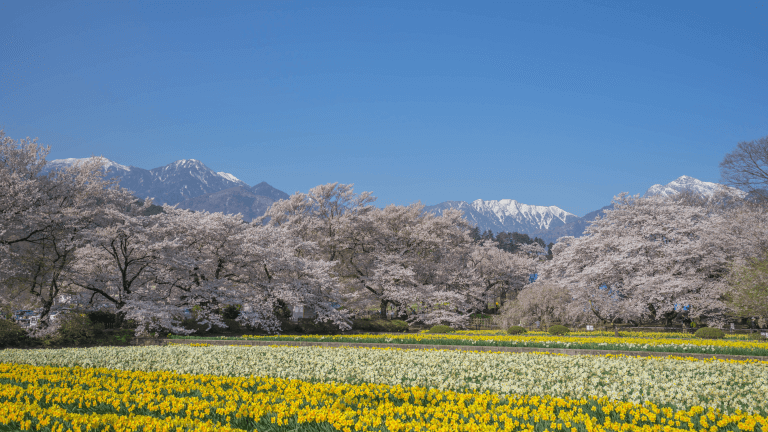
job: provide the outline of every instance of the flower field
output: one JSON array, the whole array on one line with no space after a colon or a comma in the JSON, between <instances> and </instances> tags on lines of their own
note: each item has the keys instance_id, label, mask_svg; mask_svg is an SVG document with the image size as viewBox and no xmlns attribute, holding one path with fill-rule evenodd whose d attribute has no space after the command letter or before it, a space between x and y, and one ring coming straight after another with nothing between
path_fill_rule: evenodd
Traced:
<instances>
[{"instance_id":1,"label":"flower field","mask_svg":"<svg viewBox=\"0 0 768 432\"><path fill-rule=\"evenodd\" d=\"M81 349L0 351L0 430L223 430L294 431L368 430L381 431L439 430L492 431L498 430L565 431L606 431L739 430L768 431L768 361L724 361L614 356L571 356L534 353L487 353L456 351L305 347L186 346L175 345L163 347L108 347Z\"/></svg>"},{"instance_id":2,"label":"flower field","mask_svg":"<svg viewBox=\"0 0 768 432\"><path fill-rule=\"evenodd\" d=\"M270 341L304 341L327 342L372 343L442 345L465 345L511 347L528 347L558 349L573 349L662 352L736 355L768 357L768 342L739 339L722 339L718 340L694 338L681 333L677 334L653 333L649 335L642 333L633 333L627 336L617 337L585 332L563 336L555 336L541 332L518 335L508 335L502 332L493 331L489 332L468 331L451 334L363 334L324 336L314 335L288 336L246 336L231 339L240 339ZM173 336L174 339L185 339L185 337Z\"/></svg>"},{"instance_id":3,"label":"flower field","mask_svg":"<svg viewBox=\"0 0 768 432\"><path fill-rule=\"evenodd\" d=\"M692 331L687 333L679 332L624 331L619 331L619 337L627 337L651 339L696 339ZM614 331L598 330L589 331L579 330L569 332L569 336L596 337L612 337L615 335ZM487 336L498 335L504 336L509 334L503 330L457 330L455 334L476 335L483 335ZM749 340L749 334L737 333L734 334L726 333L724 339L727 340ZM550 334L544 331L528 331L526 335L532 335L545 336Z\"/></svg>"}]
</instances>

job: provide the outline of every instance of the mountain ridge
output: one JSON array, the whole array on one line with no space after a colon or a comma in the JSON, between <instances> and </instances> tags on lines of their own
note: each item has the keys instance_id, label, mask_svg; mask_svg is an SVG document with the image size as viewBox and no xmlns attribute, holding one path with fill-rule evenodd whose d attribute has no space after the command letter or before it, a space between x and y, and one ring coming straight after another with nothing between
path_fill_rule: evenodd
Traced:
<instances>
[{"instance_id":1,"label":"mountain ridge","mask_svg":"<svg viewBox=\"0 0 768 432\"><path fill-rule=\"evenodd\" d=\"M605 211L614 208L612 203L579 217L555 206L529 206L539 209L539 215L543 217L548 214L550 223L544 226L534 217L518 218L512 223L507 222L505 217L494 213L496 218L491 217L488 211L483 211L473 204L480 202L487 203L518 202L514 200L504 199L500 200L476 200L471 203L464 201L448 201L425 207L425 211L440 212L448 208L455 208L463 211L468 220L478 226L481 232L490 230L497 234L502 231L526 234L532 237L539 237L547 243L555 243L558 238L565 236L581 237L585 230L596 217L605 215ZM702 181L689 176L684 175L664 185L654 184L641 196L646 197L658 195L666 197L680 192L687 191L703 196L711 196L724 186L716 183ZM742 197L747 196L744 192L737 189L726 187L725 191L730 191Z\"/></svg>"},{"instance_id":2,"label":"mountain ridge","mask_svg":"<svg viewBox=\"0 0 768 432\"><path fill-rule=\"evenodd\" d=\"M209 193L185 200L178 204L178 208L196 211L213 211L209 209L228 214L242 214L243 220L249 222L264 214L274 202L290 197L286 193L276 189L265 182L262 182L252 187L242 186L236 186L216 192Z\"/></svg>"},{"instance_id":3,"label":"mountain ridge","mask_svg":"<svg viewBox=\"0 0 768 432\"><path fill-rule=\"evenodd\" d=\"M222 212L233 214L241 213L247 221L262 215L272 203L281 199L287 199L288 195L265 182L260 183L252 187L230 173L213 171L200 161L193 159L181 159L166 165L148 170L133 166L126 166L104 158L103 167L107 178L120 177L119 185L131 191L140 199L152 198L155 204L177 205L182 208L199 211ZM49 161L43 173L77 164L90 158L69 158Z\"/></svg>"},{"instance_id":4,"label":"mountain ridge","mask_svg":"<svg viewBox=\"0 0 768 432\"><path fill-rule=\"evenodd\" d=\"M139 199L153 198L157 204L177 205L181 208L198 211L221 212L232 214L240 213L247 222L264 214L274 202L289 198L288 194L273 187L264 181L251 187L233 175L225 172L215 172L196 159L182 159L161 167L148 170L132 166L127 166L105 159L103 166L107 177L121 177L120 185L134 192ZM425 206L423 211L440 214L447 209L457 209L463 212L465 218L483 232L489 230L497 234L502 231L519 233L541 238L547 243L556 242L558 238L565 236L579 237L596 217L604 215L605 211L614 208L612 203L579 217L556 206L544 206L524 204L512 199L489 200L477 199L471 202L463 201L446 201L433 205ZM654 183L642 196L669 196L685 191L692 192L701 196L711 196L723 188L720 184L703 181L684 175L664 185ZM69 166L87 159L68 158L50 161L44 172ZM742 197L747 196L743 191L726 187L725 191L730 191Z\"/></svg>"}]
</instances>

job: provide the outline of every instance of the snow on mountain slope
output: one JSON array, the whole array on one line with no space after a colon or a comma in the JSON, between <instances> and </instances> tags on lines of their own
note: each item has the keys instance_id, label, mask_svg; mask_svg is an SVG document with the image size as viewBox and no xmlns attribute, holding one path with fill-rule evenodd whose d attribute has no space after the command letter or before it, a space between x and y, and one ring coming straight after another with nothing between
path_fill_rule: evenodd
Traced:
<instances>
[{"instance_id":1,"label":"snow on mountain slope","mask_svg":"<svg viewBox=\"0 0 768 432\"><path fill-rule=\"evenodd\" d=\"M47 162L46 167L44 171L47 172L51 170L58 169L71 166L81 162L89 161L92 158L67 158L65 159L58 159ZM104 169L108 171L111 169L116 170L131 171L131 167L125 166L105 158L102 158L104 161L103 165Z\"/></svg>"},{"instance_id":2,"label":"snow on mountain slope","mask_svg":"<svg viewBox=\"0 0 768 432\"><path fill-rule=\"evenodd\" d=\"M486 215L493 214L503 226L510 219L516 223L521 224L530 225L538 229L548 229L553 226L558 226L567 223L568 219L573 219L577 216L565 211L555 206L540 206L523 204L511 199L493 200L485 200L479 199L472 202L472 207L477 211Z\"/></svg>"},{"instance_id":3,"label":"snow on mountain slope","mask_svg":"<svg viewBox=\"0 0 768 432\"><path fill-rule=\"evenodd\" d=\"M478 226L483 231L490 229L496 233L503 231L525 233L546 230L563 225L579 218L578 217L555 206L540 206L523 204L511 199L495 200L485 200L479 199L469 203L462 201L448 201L432 206L426 206L423 211L441 213L447 209L457 209L462 211L466 219L471 223Z\"/></svg>"},{"instance_id":4,"label":"snow on mountain slope","mask_svg":"<svg viewBox=\"0 0 768 432\"><path fill-rule=\"evenodd\" d=\"M425 207L425 211L440 213L448 208L462 210L466 219L472 224L476 225L482 232L489 230L498 233L503 231L525 233L532 237L537 236L550 243L563 236L581 236L588 225L599 215L612 208L612 204L590 213L580 218L555 206L538 206L523 204L511 199L497 200L485 200L479 199L469 203L462 201L449 201ZM706 182L687 176L683 176L665 185L657 184L650 187L645 193L645 197L657 195L667 197L683 191L690 191L705 196L711 196L721 187L718 183ZM744 197L745 193L737 189L729 188L734 194Z\"/></svg>"},{"instance_id":5,"label":"snow on mountain slope","mask_svg":"<svg viewBox=\"0 0 768 432\"><path fill-rule=\"evenodd\" d=\"M684 175L665 185L655 184L648 189L644 195L646 197L660 195L658 196L668 197L683 191L688 191L707 197L712 196L718 189L721 185L717 183L707 182L702 181L695 178ZM746 195L745 192L732 188L727 189L742 197Z\"/></svg>"},{"instance_id":6,"label":"snow on mountain slope","mask_svg":"<svg viewBox=\"0 0 768 432\"><path fill-rule=\"evenodd\" d=\"M120 177L119 185L134 192L137 197L142 198L150 197L154 199L155 204L166 204L174 205L182 201L202 195L219 191L236 186L250 187L245 183L228 173L217 173L210 169L201 162L194 159L182 159L161 167L148 170L140 168L125 166L106 159L104 165L107 178ZM64 168L88 159L67 158L49 161L43 173L53 170Z\"/></svg>"},{"instance_id":7,"label":"snow on mountain slope","mask_svg":"<svg viewBox=\"0 0 768 432\"><path fill-rule=\"evenodd\" d=\"M248 187L248 185L233 175L229 173L223 172L218 172L215 174L217 174L225 179L242 186Z\"/></svg>"}]
</instances>

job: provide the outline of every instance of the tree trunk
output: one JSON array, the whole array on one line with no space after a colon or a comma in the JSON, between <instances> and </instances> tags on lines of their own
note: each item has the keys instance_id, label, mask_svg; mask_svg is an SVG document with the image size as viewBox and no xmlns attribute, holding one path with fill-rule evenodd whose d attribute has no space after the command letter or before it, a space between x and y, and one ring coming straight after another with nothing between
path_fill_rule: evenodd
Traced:
<instances>
[{"instance_id":1,"label":"tree trunk","mask_svg":"<svg viewBox=\"0 0 768 432\"><path fill-rule=\"evenodd\" d=\"M390 301L386 300L381 300L380 309L380 314L381 318L386 320L387 318L387 307Z\"/></svg>"}]
</instances>

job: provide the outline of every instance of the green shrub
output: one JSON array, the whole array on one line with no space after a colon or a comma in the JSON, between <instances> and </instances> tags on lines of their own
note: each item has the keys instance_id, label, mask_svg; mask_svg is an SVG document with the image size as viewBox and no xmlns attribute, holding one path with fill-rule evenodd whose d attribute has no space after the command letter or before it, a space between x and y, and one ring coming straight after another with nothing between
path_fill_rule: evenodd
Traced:
<instances>
[{"instance_id":1,"label":"green shrub","mask_svg":"<svg viewBox=\"0 0 768 432\"><path fill-rule=\"evenodd\" d=\"M694 336L699 338L710 339L721 339L725 337L725 333L721 329L705 327L703 327L695 332Z\"/></svg>"},{"instance_id":2,"label":"green shrub","mask_svg":"<svg viewBox=\"0 0 768 432\"><path fill-rule=\"evenodd\" d=\"M239 317L241 313L240 308L241 310L241 305L227 305L222 311L221 315L224 320L234 320Z\"/></svg>"},{"instance_id":3,"label":"green shrub","mask_svg":"<svg viewBox=\"0 0 768 432\"><path fill-rule=\"evenodd\" d=\"M401 320L388 320L387 323L387 331L392 332L407 332L409 328L409 324L405 321Z\"/></svg>"},{"instance_id":4,"label":"green shrub","mask_svg":"<svg viewBox=\"0 0 768 432\"><path fill-rule=\"evenodd\" d=\"M553 325L549 327L548 332L553 335L564 335L569 333L570 332L569 328L566 327L561 325Z\"/></svg>"},{"instance_id":5,"label":"green shrub","mask_svg":"<svg viewBox=\"0 0 768 432\"><path fill-rule=\"evenodd\" d=\"M75 346L93 343L95 340L103 335L102 324L95 324L90 320L86 314L76 313L71 313L64 317L61 326L54 335L47 339L45 343L49 345L64 346Z\"/></svg>"},{"instance_id":6,"label":"green shrub","mask_svg":"<svg viewBox=\"0 0 768 432\"><path fill-rule=\"evenodd\" d=\"M226 329L222 329L222 331L227 332L233 332L238 333L242 332L246 330L246 326L245 326L235 319L224 318L223 320L227 327Z\"/></svg>"},{"instance_id":7,"label":"green shrub","mask_svg":"<svg viewBox=\"0 0 768 432\"><path fill-rule=\"evenodd\" d=\"M352 326L353 330L372 332L407 332L409 327L408 323L402 320L367 319L357 319L353 321Z\"/></svg>"},{"instance_id":8,"label":"green shrub","mask_svg":"<svg viewBox=\"0 0 768 432\"><path fill-rule=\"evenodd\" d=\"M111 331L106 342L109 344L120 345L129 345L134 336L134 331L129 329L120 329Z\"/></svg>"},{"instance_id":9,"label":"green shrub","mask_svg":"<svg viewBox=\"0 0 768 432\"><path fill-rule=\"evenodd\" d=\"M330 322L317 322L313 319L299 319L297 323L301 330L299 331L305 334L315 334L334 335L340 333L339 327Z\"/></svg>"},{"instance_id":10,"label":"green shrub","mask_svg":"<svg viewBox=\"0 0 768 432\"><path fill-rule=\"evenodd\" d=\"M101 310L89 312L88 311L87 315L90 320L93 324L113 325L117 323L117 314L109 311Z\"/></svg>"},{"instance_id":11,"label":"green shrub","mask_svg":"<svg viewBox=\"0 0 768 432\"><path fill-rule=\"evenodd\" d=\"M526 329L520 326L512 326L507 329L507 333L511 335L515 335L527 333Z\"/></svg>"},{"instance_id":12,"label":"green shrub","mask_svg":"<svg viewBox=\"0 0 768 432\"><path fill-rule=\"evenodd\" d=\"M443 325L436 325L434 326L428 330L428 333L451 333L457 331L449 326Z\"/></svg>"},{"instance_id":13,"label":"green shrub","mask_svg":"<svg viewBox=\"0 0 768 432\"><path fill-rule=\"evenodd\" d=\"M764 341L768 340L768 337L767 337L763 335L759 332L755 333L751 333L748 335L748 339L751 340L759 340Z\"/></svg>"},{"instance_id":14,"label":"green shrub","mask_svg":"<svg viewBox=\"0 0 768 432\"><path fill-rule=\"evenodd\" d=\"M15 347L22 345L26 342L28 338L26 333L16 322L0 318L0 348Z\"/></svg>"}]
</instances>

